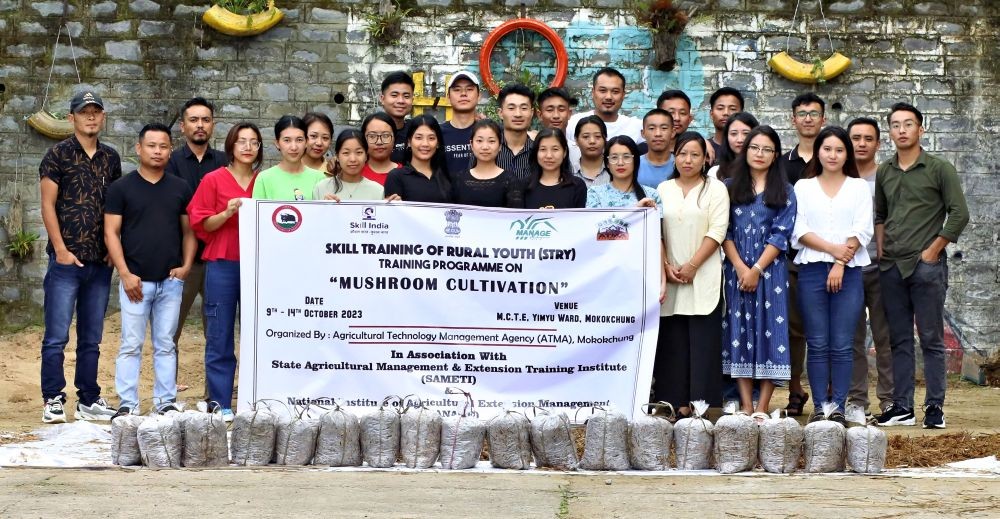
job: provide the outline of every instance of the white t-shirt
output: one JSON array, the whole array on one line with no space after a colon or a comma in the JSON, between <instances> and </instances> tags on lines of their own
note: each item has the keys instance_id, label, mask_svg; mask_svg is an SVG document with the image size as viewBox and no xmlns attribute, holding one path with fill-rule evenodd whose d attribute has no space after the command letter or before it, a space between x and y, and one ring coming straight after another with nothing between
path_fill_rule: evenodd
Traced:
<instances>
[{"instance_id":1,"label":"white t-shirt","mask_svg":"<svg viewBox=\"0 0 1000 519\"><path fill-rule=\"evenodd\" d=\"M831 243L845 243L849 237L856 237L862 246L846 266L853 267L864 267L872 262L866 247L873 237L873 204L872 195L867 181L859 178L847 178L836 195L832 198L826 195L819 183L819 179L815 177L798 181L794 187L797 206L797 214L791 242L793 248L800 250L793 261L797 264L806 264L816 262L824 262L833 263L835 259L828 253L808 248L799 241L801 237L810 232Z\"/></svg>"},{"instance_id":2,"label":"white t-shirt","mask_svg":"<svg viewBox=\"0 0 1000 519\"><path fill-rule=\"evenodd\" d=\"M626 135L632 138L637 144L645 141L641 134L642 128L642 119L620 114L615 122L605 122L607 129L607 139L620 135ZM593 110L587 112L575 114L568 120L567 131L567 137L570 155L570 160L574 171L578 170L581 153L577 145L574 137L576 125L580 119L594 114Z\"/></svg>"}]
</instances>

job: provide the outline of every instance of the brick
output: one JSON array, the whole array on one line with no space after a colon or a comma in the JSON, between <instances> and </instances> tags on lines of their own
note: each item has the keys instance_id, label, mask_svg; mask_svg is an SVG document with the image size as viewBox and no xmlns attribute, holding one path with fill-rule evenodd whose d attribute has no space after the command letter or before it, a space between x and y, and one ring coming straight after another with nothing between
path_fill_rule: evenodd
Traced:
<instances>
[{"instance_id":1,"label":"brick","mask_svg":"<svg viewBox=\"0 0 1000 519\"><path fill-rule=\"evenodd\" d=\"M147 15L158 14L161 5L151 0L134 0L129 3L129 8L134 14Z\"/></svg>"},{"instance_id":2,"label":"brick","mask_svg":"<svg viewBox=\"0 0 1000 519\"><path fill-rule=\"evenodd\" d=\"M92 17L105 17L114 15L117 11L118 6L115 2L109 1L104 1L91 6L89 12Z\"/></svg>"},{"instance_id":3,"label":"brick","mask_svg":"<svg viewBox=\"0 0 1000 519\"><path fill-rule=\"evenodd\" d=\"M257 94L261 100L270 101L289 101L289 86L286 84L262 84L257 86Z\"/></svg>"},{"instance_id":4,"label":"brick","mask_svg":"<svg viewBox=\"0 0 1000 519\"><path fill-rule=\"evenodd\" d=\"M320 8L317 7L310 10L309 22L316 23L330 24L332 23L341 24L346 26L348 20L347 13L337 10L332 10Z\"/></svg>"},{"instance_id":5,"label":"brick","mask_svg":"<svg viewBox=\"0 0 1000 519\"><path fill-rule=\"evenodd\" d=\"M141 37L148 37L163 36L173 34L175 29L175 24L172 22L146 20L142 20L139 25L138 34Z\"/></svg>"},{"instance_id":6,"label":"brick","mask_svg":"<svg viewBox=\"0 0 1000 519\"><path fill-rule=\"evenodd\" d=\"M23 34L47 34L49 30L37 22L21 22L19 25L19 31Z\"/></svg>"},{"instance_id":7,"label":"brick","mask_svg":"<svg viewBox=\"0 0 1000 519\"><path fill-rule=\"evenodd\" d=\"M100 22L95 22L95 28L98 34L103 35L114 35L118 36L128 34L131 30L131 21L127 20L122 20L122 21L110 23Z\"/></svg>"},{"instance_id":8,"label":"brick","mask_svg":"<svg viewBox=\"0 0 1000 519\"><path fill-rule=\"evenodd\" d=\"M857 13L865 8L865 0L853 0L851 1L840 1L829 4L828 10L833 13Z\"/></svg>"},{"instance_id":9,"label":"brick","mask_svg":"<svg viewBox=\"0 0 1000 519\"><path fill-rule=\"evenodd\" d=\"M71 4L65 4L65 11L64 8L64 4L65 3L53 0L42 2L30 2L31 9L32 9L44 17L68 15L73 15L76 11L76 7Z\"/></svg>"},{"instance_id":10,"label":"brick","mask_svg":"<svg viewBox=\"0 0 1000 519\"><path fill-rule=\"evenodd\" d=\"M194 15L200 16L210 8L211 4L189 6L181 4L183 5L178 5L174 8L173 15L178 18L185 17L189 19Z\"/></svg>"},{"instance_id":11,"label":"brick","mask_svg":"<svg viewBox=\"0 0 1000 519\"><path fill-rule=\"evenodd\" d=\"M141 60L141 50L138 41L109 41L105 42L105 52L108 58L113 60L128 61L137 61Z\"/></svg>"},{"instance_id":12,"label":"brick","mask_svg":"<svg viewBox=\"0 0 1000 519\"><path fill-rule=\"evenodd\" d=\"M914 5L913 9L916 13L926 15L930 14L933 15L945 15L949 14L948 7L940 2L922 2Z\"/></svg>"}]
</instances>

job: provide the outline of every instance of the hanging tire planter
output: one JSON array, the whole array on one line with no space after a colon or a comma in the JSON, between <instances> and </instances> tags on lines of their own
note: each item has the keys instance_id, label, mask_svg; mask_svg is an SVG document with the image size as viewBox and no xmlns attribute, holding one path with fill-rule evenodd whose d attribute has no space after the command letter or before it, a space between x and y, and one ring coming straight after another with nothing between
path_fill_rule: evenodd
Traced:
<instances>
[{"instance_id":1,"label":"hanging tire planter","mask_svg":"<svg viewBox=\"0 0 1000 519\"><path fill-rule=\"evenodd\" d=\"M205 23L219 32L228 35L242 37L260 34L275 26L283 19L284 15L282 11L275 7L274 0L269 0L267 8L264 12L247 15L234 13L216 4L206 11L202 18Z\"/></svg>"},{"instance_id":2,"label":"hanging tire planter","mask_svg":"<svg viewBox=\"0 0 1000 519\"><path fill-rule=\"evenodd\" d=\"M26 119L27 124L34 129L40 134L46 137L58 140L63 140L68 138L74 134L74 125L65 119L57 119L52 114L45 110L41 110L34 113Z\"/></svg>"},{"instance_id":3,"label":"hanging tire planter","mask_svg":"<svg viewBox=\"0 0 1000 519\"><path fill-rule=\"evenodd\" d=\"M798 83L811 84L829 80L841 74L851 65L852 61L841 53L837 52L825 60L817 63L804 63L796 60L784 51L771 58L768 62L769 67L774 71L785 78Z\"/></svg>"},{"instance_id":4,"label":"hanging tire planter","mask_svg":"<svg viewBox=\"0 0 1000 519\"><path fill-rule=\"evenodd\" d=\"M533 31L545 38L554 49L556 57L556 71L554 79L549 86L554 87L562 86L568 74L568 55L561 39L555 31L547 25L539 20L524 18L517 18L503 23L491 32L485 40L479 55L480 73L483 82L494 96L499 93L499 87L495 82L490 67L490 59L497 44L508 34L519 29Z\"/></svg>"}]
</instances>

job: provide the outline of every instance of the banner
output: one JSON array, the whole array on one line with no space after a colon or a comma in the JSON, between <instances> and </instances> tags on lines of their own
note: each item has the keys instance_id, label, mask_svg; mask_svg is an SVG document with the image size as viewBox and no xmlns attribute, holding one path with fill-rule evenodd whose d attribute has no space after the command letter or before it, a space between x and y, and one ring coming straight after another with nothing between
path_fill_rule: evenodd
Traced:
<instances>
[{"instance_id":1,"label":"banner","mask_svg":"<svg viewBox=\"0 0 1000 519\"><path fill-rule=\"evenodd\" d=\"M655 209L516 210L416 203L287 202L248 200L240 211L241 263L241 328L238 411L245 411L256 400L273 399L291 406L332 405L333 400L359 414L376 409L387 395L409 396L406 403L421 401L446 416L465 411L466 397L445 392L456 387L472 395L472 414L486 418L505 408L529 412L536 406L574 414L580 408L613 405L630 416L648 401L659 319L660 222Z\"/></svg>"}]
</instances>

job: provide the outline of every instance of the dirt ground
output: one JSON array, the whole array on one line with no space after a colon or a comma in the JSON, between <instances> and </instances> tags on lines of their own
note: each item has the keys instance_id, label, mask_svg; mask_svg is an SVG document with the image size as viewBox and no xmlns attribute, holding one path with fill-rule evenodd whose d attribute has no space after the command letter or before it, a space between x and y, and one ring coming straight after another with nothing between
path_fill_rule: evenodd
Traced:
<instances>
[{"instance_id":1,"label":"dirt ground","mask_svg":"<svg viewBox=\"0 0 1000 519\"><path fill-rule=\"evenodd\" d=\"M41 426L41 398L39 388L40 347L42 336L42 327L34 326L0 337L0 431L27 433ZM975 435L985 433L1000 433L1000 388L979 387L951 376L947 394L946 415L949 432L962 431ZM199 316L187 320L179 345L179 368L178 383L188 385L189 389L178 393L178 399L193 405L204 395L204 343ZM103 395L114 405L118 401L114 386L114 360L117 354L120 326L119 314L115 313L106 319L100 364L99 379ZM66 349L66 373L69 410L77 403L73 381L75 333L71 331L70 345ZM152 397L151 345L147 339L144 352L140 398L147 399ZM889 429L890 434L917 436L941 433L922 430L919 426ZM787 402L787 392L779 389L772 401L772 408L783 407ZM921 402L923 398L923 388L918 385L916 401ZM875 401L873 383L870 397ZM142 404L144 412L149 405L148 401ZM918 422L923 415L917 411ZM805 424L806 416L800 420Z\"/></svg>"},{"instance_id":2,"label":"dirt ground","mask_svg":"<svg viewBox=\"0 0 1000 519\"><path fill-rule=\"evenodd\" d=\"M0 468L0 518L51 517L53 497L74 517L194 516L324 517L468 517L488 511L490 516L526 518L660 517L666 509L675 517L993 517L1000 504L1000 485L995 477L922 477L839 475L827 476L786 475L657 477L515 473L493 474L469 473L327 472L322 470L269 467L265 469L180 470ZM38 326L0 337L0 442L27 441L29 432L40 428L39 355L42 331ZM948 433L967 433L955 437L982 439L1000 433L1000 389L979 387L952 378L949 385L947 410ZM189 320L181 340L179 381L192 387L178 395L193 404L201 395L204 379L200 320ZM120 322L116 313L107 319L99 379L104 395L116 404L113 372ZM914 428L890 429L897 443L933 440L942 433ZM151 396L152 376L147 343L140 395ZM69 404L76 404L72 384L73 346L66 350ZM773 406L785 406L784 394L777 395Z\"/></svg>"}]
</instances>

